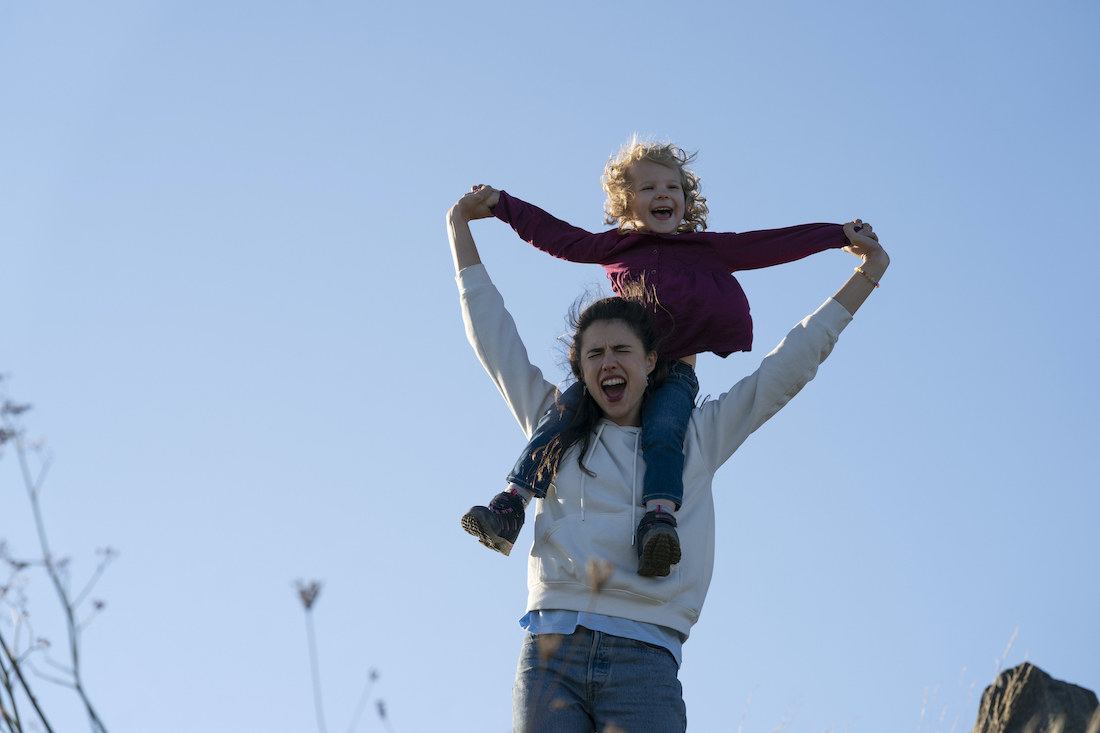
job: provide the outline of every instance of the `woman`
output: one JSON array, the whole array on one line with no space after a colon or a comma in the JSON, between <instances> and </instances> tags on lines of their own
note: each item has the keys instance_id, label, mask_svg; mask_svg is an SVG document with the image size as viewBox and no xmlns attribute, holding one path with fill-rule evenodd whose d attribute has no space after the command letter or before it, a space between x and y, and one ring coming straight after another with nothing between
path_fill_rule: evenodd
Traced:
<instances>
[{"instance_id":1,"label":"woman","mask_svg":"<svg viewBox=\"0 0 1100 733\"><path fill-rule=\"evenodd\" d=\"M728 392L693 411L684 446L684 505L677 517L684 557L665 579L639 577L631 543L642 508L637 501L645 468L639 445L642 405L656 361L655 340L635 308L618 298L605 299L580 315L570 352L571 369L587 390L582 410L593 415L590 428L575 433L558 460L551 490L538 507L529 562L527 613L521 622L527 630L513 691L514 730L519 732L550 731L685 731L686 713L677 676L682 645L699 616L713 571L714 515L711 491L714 474L751 433L773 415L812 378L856 310L876 287L890 261L870 226L858 221L845 225L850 251L864 262L832 299L792 330L752 375L741 380ZM556 390L529 361L514 324L483 267L468 224L470 220L492 216L487 201L492 189L477 187L453 206L447 218L468 338L528 437L554 400Z\"/></svg>"}]
</instances>

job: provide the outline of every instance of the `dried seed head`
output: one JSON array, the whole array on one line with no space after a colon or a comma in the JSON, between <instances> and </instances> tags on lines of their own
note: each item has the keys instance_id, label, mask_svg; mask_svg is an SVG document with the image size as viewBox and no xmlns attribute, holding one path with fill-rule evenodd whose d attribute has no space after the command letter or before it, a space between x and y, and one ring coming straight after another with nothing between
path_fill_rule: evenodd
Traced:
<instances>
[{"instance_id":1,"label":"dried seed head","mask_svg":"<svg viewBox=\"0 0 1100 733\"><path fill-rule=\"evenodd\" d=\"M554 655L561 646L563 638L561 634L538 634L536 638L537 651L540 659L540 663L545 665Z\"/></svg>"},{"instance_id":2,"label":"dried seed head","mask_svg":"<svg viewBox=\"0 0 1100 733\"><path fill-rule=\"evenodd\" d=\"M0 408L0 414L17 416L32 408L30 404L19 404L6 400Z\"/></svg>"},{"instance_id":3,"label":"dried seed head","mask_svg":"<svg viewBox=\"0 0 1100 733\"><path fill-rule=\"evenodd\" d=\"M611 576L614 568L613 564L607 561L590 558L587 564L588 583L594 593L599 593L603 586L607 583Z\"/></svg>"},{"instance_id":4,"label":"dried seed head","mask_svg":"<svg viewBox=\"0 0 1100 733\"><path fill-rule=\"evenodd\" d=\"M310 610L316 599L319 594L321 584L317 581L312 581L307 585L299 579L296 583L299 596L306 610Z\"/></svg>"}]
</instances>

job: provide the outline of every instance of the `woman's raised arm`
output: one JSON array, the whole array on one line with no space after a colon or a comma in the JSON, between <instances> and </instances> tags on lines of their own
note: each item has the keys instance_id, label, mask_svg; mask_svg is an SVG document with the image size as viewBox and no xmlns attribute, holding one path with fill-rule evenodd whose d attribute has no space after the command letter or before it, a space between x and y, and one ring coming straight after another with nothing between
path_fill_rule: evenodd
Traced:
<instances>
[{"instance_id":1,"label":"woman's raised arm","mask_svg":"<svg viewBox=\"0 0 1100 733\"><path fill-rule=\"evenodd\" d=\"M492 217L491 207L499 194L497 190L487 186L481 185L473 187L472 191L460 198L449 211L447 216L448 232L456 273L470 266L481 264L480 256L469 228L469 220Z\"/></svg>"},{"instance_id":2,"label":"woman's raised arm","mask_svg":"<svg viewBox=\"0 0 1100 733\"><path fill-rule=\"evenodd\" d=\"M890 264L890 259L870 225L858 220L843 225L850 244L842 249L861 258L863 263L833 298L853 315L878 285L878 282Z\"/></svg>"}]
</instances>

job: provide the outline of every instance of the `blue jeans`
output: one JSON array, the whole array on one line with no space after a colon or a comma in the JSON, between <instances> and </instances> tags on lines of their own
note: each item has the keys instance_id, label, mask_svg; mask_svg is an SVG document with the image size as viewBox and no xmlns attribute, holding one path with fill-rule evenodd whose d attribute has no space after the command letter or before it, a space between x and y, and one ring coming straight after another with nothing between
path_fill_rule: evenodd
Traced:
<instances>
[{"instance_id":1,"label":"blue jeans","mask_svg":"<svg viewBox=\"0 0 1100 733\"><path fill-rule=\"evenodd\" d=\"M643 504L651 500L664 500L679 508L683 495L684 439L699 387L693 367L682 361L670 362L668 377L660 388L649 393L643 406L642 447L646 465L646 472L643 481ZM570 422L583 395L582 383L576 382L558 396L557 403L542 416L527 446L507 478L508 482L524 487L537 497L545 497L550 481L535 481L537 462L533 452L545 446Z\"/></svg>"},{"instance_id":2,"label":"blue jeans","mask_svg":"<svg viewBox=\"0 0 1100 733\"><path fill-rule=\"evenodd\" d=\"M676 662L667 650L640 642L579 627L572 635L548 634L539 635L527 634L522 647L513 692L513 733L601 733L611 726L624 733L683 733L686 729L686 712Z\"/></svg>"}]
</instances>

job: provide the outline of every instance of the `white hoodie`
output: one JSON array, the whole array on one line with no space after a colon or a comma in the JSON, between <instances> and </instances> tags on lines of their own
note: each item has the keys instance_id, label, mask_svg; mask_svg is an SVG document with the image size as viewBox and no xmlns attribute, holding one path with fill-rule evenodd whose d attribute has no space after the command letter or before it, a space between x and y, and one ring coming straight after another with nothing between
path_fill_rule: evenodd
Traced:
<instances>
[{"instance_id":1,"label":"white hoodie","mask_svg":"<svg viewBox=\"0 0 1100 733\"><path fill-rule=\"evenodd\" d=\"M620 426L601 419L590 442L585 464L596 476L585 475L577 463L577 445L566 454L545 499L538 501L528 568L528 611L562 609L588 612L670 627L687 637L701 610L713 572L715 530L712 485L714 473L753 432L779 410L811 379L852 317L845 308L831 299L795 327L754 373L740 380L726 393L693 410L685 441L684 501L676 516L683 557L666 578L639 577L633 536L644 509L640 504L645 465L640 444L640 428ZM526 435L530 436L542 414L554 403L555 387L532 365L512 319L482 264L463 269L457 276L468 338ZM590 561L598 561L609 576L599 583L589 577Z\"/></svg>"}]
</instances>

